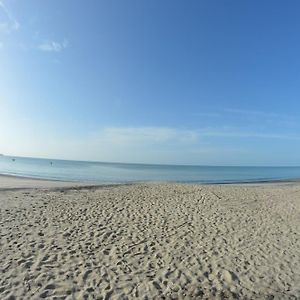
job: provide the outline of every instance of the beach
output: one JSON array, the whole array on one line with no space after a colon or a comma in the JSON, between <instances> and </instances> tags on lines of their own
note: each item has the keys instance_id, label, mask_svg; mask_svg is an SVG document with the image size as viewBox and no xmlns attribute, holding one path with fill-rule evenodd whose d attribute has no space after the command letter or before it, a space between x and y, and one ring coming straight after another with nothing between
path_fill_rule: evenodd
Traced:
<instances>
[{"instance_id":1,"label":"beach","mask_svg":"<svg viewBox=\"0 0 300 300\"><path fill-rule=\"evenodd\" d=\"M0 177L0 299L209 299L300 299L300 182L210 185L169 183L139 183L123 185L91 186L53 181Z\"/></svg>"}]
</instances>

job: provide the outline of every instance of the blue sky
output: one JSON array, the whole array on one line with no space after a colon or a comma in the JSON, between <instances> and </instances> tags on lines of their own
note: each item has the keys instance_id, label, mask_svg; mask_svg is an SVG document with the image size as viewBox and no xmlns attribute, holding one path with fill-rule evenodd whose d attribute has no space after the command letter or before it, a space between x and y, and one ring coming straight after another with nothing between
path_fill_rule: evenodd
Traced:
<instances>
[{"instance_id":1,"label":"blue sky","mask_svg":"<svg viewBox=\"0 0 300 300\"><path fill-rule=\"evenodd\" d=\"M159 163L228 165L300 165L300 58L300 34L299 1L216 1L138 0L76 1L0 0L0 153L15 155L90 160Z\"/></svg>"}]
</instances>

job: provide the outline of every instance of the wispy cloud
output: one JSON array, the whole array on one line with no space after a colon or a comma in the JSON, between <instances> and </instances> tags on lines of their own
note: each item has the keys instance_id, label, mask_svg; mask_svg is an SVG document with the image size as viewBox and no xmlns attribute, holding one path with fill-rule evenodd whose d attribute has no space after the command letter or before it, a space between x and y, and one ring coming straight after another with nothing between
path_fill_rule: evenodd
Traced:
<instances>
[{"instance_id":1,"label":"wispy cloud","mask_svg":"<svg viewBox=\"0 0 300 300\"><path fill-rule=\"evenodd\" d=\"M165 127L124 127L113 127L104 129L99 133L94 134L96 135L100 135L102 139L104 139L112 143L130 144L131 143L161 143L174 142L193 143L197 141L199 137L197 132L193 130L187 130L177 129Z\"/></svg>"},{"instance_id":2,"label":"wispy cloud","mask_svg":"<svg viewBox=\"0 0 300 300\"><path fill-rule=\"evenodd\" d=\"M219 128L213 129L209 128L207 129L200 129L198 133L200 137L204 138L205 137L212 137L233 138L246 138L267 139L272 139L293 140L300 140L300 135L294 135L282 133L272 133L256 131L250 131L235 129L217 129Z\"/></svg>"},{"instance_id":3,"label":"wispy cloud","mask_svg":"<svg viewBox=\"0 0 300 300\"><path fill-rule=\"evenodd\" d=\"M300 135L294 135L272 132L249 131L237 128L223 128L219 127L213 128L183 129L164 127L106 127L83 138L83 145L90 145L90 149L97 149L108 157L113 153L118 153L113 159L117 159L118 156L123 157L124 153L131 153L130 159L134 159L135 155L140 156L144 153L161 153L158 155L166 155L166 160L168 157L167 153L180 153L188 155L200 150L209 153L212 148L216 148L220 150L229 146L227 140L240 140L238 141L256 140L256 142L269 140L274 142L289 141L293 143L299 143L300 139ZM223 148L218 148L221 142ZM77 146L78 149L84 146ZM231 145L229 150L232 151Z\"/></svg>"},{"instance_id":4,"label":"wispy cloud","mask_svg":"<svg viewBox=\"0 0 300 300\"><path fill-rule=\"evenodd\" d=\"M42 51L51 52L60 52L65 49L69 46L69 43L67 39L64 39L63 42L49 41L49 40L42 43L38 45L38 49Z\"/></svg>"},{"instance_id":5,"label":"wispy cloud","mask_svg":"<svg viewBox=\"0 0 300 300\"><path fill-rule=\"evenodd\" d=\"M81 159L107 161L162 163L223 164L244 164L262 162L268 162L268 154L270 149L264 149L266 144L259 141L272 141L273 147L284 144L291 145L291 154L295 153L292 148L300 144L300 136L295 136L264 132L251 132L240 130L236 128L215 128L183 129L164 127L105 127L96 132L70 137L61 132L49 133L45 135L44 131L40 131L28 125L23 128L7 117L7 112L0 110L0 128L5 129L0 137L1 152L19 155L28 155L75 159ZM261 155L258 147L249 147L249 143L231 143L232 139L251 141L252 137L256 139L256 145L262 145ZM282 162L293 162L287 154L281 155L278 151L276 155L281 157ZM21 128L15 136L16 127ZM30 125L30 121L25 123Z\"/></svg>"},{"instance_id":6,"label":"wispy cloud","mask_svg":"<svg viewBox=\"0 0 300 300\"><path fill-rule=\"evenodd\" d=\"M4 32L4 33L8 34L19 29L20 25L19 23L7 7L2 0L1 2L0 0L0 8L3 12L5 17L5 20L4 21L0 23L0 32Z\"/></svg>"},{"instance_id":7,"label":"wispy cloud","mask_svg":"<svg viewBox=\"0 0 300 300\"><path fill-rule=\"evenodd\" d=\"M206 117L210 118L210 117L214 118L216 117L220 117L221 115L220 113L214 112L194 112L190 114L191 116Z\"/></svg>"},{"instance_id":8,"label":"wispy cloud","mask_svg":"<svg viewBox=\"0 0 300 300\"><path fill-rule=\"evenodd\" d=\"M239 115L255 117L268 118L280 118L285 117L283 118L291 117L291 116L283 114L277 114L279 113L260 111L253 110L249 110L230 108L225 108L224 111L230 113L239 114Z\"/></svg>"}]
</instances>

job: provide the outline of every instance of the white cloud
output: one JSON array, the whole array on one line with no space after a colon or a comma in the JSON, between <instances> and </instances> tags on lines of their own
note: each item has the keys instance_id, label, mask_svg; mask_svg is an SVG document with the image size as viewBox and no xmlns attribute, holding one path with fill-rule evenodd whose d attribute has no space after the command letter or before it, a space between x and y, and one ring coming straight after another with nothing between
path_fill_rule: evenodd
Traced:
<instances>
[{"instance_id":1,"label":"white cloud","mask_svg":"<svg viewBox=\"0 0 300 300\"><path fill-rule=\"evenodd\" d=\"M193 116L202 117L207 117L211 118L210 117L214 118L216 117L220 117L221 115L220 113L212 112L194 112L189 115Z\"/></svg>"},{"instance_id":2,"label":"white cloud","mask_svg":"<svg viewBox=\"0 0 300 300\"><path fill-rule=\"evenodd\" d=\"M300 135L294 135L283 133L272 133L264 132L252 131L248 131L237 129L231 128L233 129L227 128L229 129L220 129L206 128L208 129L203 129L199 130L199 135L202 137L212 137L233 138L246 138L267 139L272 139L293 140L300 140Z\"/></svg>"},{"instance_id":3,"label":"white cloud","mask_svg":"<svg viewBox=\"0 0 300 300\"><path fill-rule=\"evenodd\" d=\"M264 148L256 150L244 145L243 140L247 141L250 137L257 140L258 145L263 145L258 140L273 140L273 145L287 144L297 146L300 141L300 136L296 136L263 132L250 132L236 128L202 128L190 130L166 127L107 127L95 132L71 136L68 132L63 133L54 128L50 129L30 124L30 120L25 122L16 117L8 118L9 113L4 110L0 112L0 153L24 156L30 156L71 159L105 161L146 163L213 164L227 164L240 163L246 164L257 158L261 158L262 163L269 158L265 156ZM231 139L236 139L237 143L231 143ZM283 162L290 157L282 158ZM20 120L17 124L15 120ZM280 156L279 151L276 155Z\"/></svg>"},{"instance_id":4,"label":"white cloud","mask_svg":"<svg viewBox=\"0 0 300 300\"><path fill-rule=\"evenodd\" d=\"M19 29L20 25L8 8L4 5L3 1L0 1L0 8L4 14L5 18L3 22L0 23L0 32L4 32L4 33L8 34Z\"/></svg>"},{"instance_id":5,"label":"white cloud","mask_svg":"<svg viewBox=\"0 0 300 300\"><path fill-rule=\"evenodd\" d=\"M39 45L38 44L38 49L43 51L50 52L60 52L65 49L69 46L69 43L67 39L64 39L63 42L47 41L44 42Z\"/></svg>"},{"instance_id":6,"label":"white cloud","mask_svg":"<svg viewBox=\"0 0 300 300\"><path fill-rule=\"evenodd\" d=\"M197 132L190 130L179 129L163 127L126 127L128 128L114 127L104 128L96 132L72 137L55 132L51 133L49 132L45 133L43 129L32 126L28 127L28 122L25 122L26 126L18 131L12 130L10 126L7 131L1 129L4 134L0 134L0 153L19 155L74 159L94 160L105 161L142 162L174 163L190 153L191 149L200 145Z\"/></svg>"},{"instance_id":7,"label":"white cloud","mask_svg":"<svg viewBox=\"0 0 300 300\"><path fill-rule=\"evenodd\" d=\"M115 127L104 129L100 134L104 139L109 141L113 143L120 143L124 144L135 143L155 143L178 142L184 142L193 143L198 140L198 132L191 130L184 130L165 127L129 127L125 128Z\"/></svg>"},{"instance_id":8,"label":"white cloud","mask_svg":"<svg viewBox=\"0 0 300 300\"><path fill-rule=\"evenodd\" d=\"M253 117L270 118L287 118L292 116L270 112L260 111L252 110L248 110L231 108L227 108L223 110L226 112L247 116Z\"/></svg>"}]
</instances>

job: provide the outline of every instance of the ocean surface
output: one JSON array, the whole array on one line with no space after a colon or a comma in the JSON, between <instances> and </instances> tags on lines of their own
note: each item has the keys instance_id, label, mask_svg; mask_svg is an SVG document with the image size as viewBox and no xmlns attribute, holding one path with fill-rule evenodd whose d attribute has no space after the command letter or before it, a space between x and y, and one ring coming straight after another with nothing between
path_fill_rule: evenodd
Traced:
<instances>
[{"instance_id":1,"label":"ocean surface","mask_svg":"<svg viewBox=\"0 0 300 300\"><path fill-rule=\"evenodd\" d=\"M0 156L0 174L49 179L72 181L78 181L98 183L119 183L141 181L171 181L188 182L211 183L240 182L281 180L300 179L300 167L247 167L201 166L165 165L136 164L120 163L87 162L83 161L56 160L5 156Z\"/></svg>"}]
</instances>

